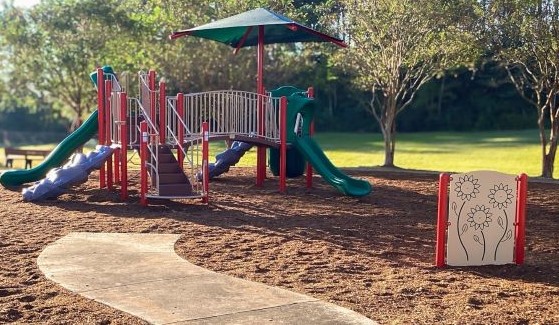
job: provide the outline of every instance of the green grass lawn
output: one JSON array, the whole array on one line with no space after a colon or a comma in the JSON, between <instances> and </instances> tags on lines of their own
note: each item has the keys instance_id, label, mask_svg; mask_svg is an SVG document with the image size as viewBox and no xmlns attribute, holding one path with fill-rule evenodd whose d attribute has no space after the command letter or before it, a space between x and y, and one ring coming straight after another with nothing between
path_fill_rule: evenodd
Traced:
<instances>
[{"instance_id":1,"label":"green grass lawn","mask_svg":"<svg viewBox=\"0 0 559 325\"><path fill-rule=\"evenodd\" d=\"M395 159L395 165L403 168L439 171L453 171L460 172L476 170L492 170L515 174L524 172L531 176L537 176L541 174L541 150L537 130L523 130L518 131L483 132L469 133L423 133L399 134L397 139ZM318 134L316 138L336 166L372 166L384 164L384 151L382 145L382 137L378 134L347 135L341 134ZM559 166L556 160L555 169Z\"/></svg>"},{"instance_id":2,"label":"green grass lawn","mask_svg":"<svg viewBox=\"0 0 559 325\"><path fill-rule=\"evenodd\" d=\"M462 172L476 170L492 170L515 174L524 172L531 176L537 176L541 174L541 151L537 130L524 130L520 131L510 131L463 133L438 132L428 133L404 133L397 136L395 163L400 168L439 171ZM335 165L339 167L366 167L383 165L384 153L381 134L316 133L315 139ZM252 148L241 160L237 166L254 166L256 162L256 150ZM215 155L225 149L224 142L211 143L210 161L214 161ZM4 151L0 149L0 162L4 165ZM43 149L53 148L55 144L39 146ZM555 169L559 170L559 160L556 160Z\"/></svg>"},{"instance_id":3,"label":"green grass lawn","mask_svg":"<svg viewBox=\"0 0 559 325\"><path fill-rule=\"evenodd\" d=\"M522 130L520 131L510 131L463 133L436 132L430 133L404 133L398 135L396 148L395 163L398 167L409 169L416 169L438 171L461 172L476 170L492 170L515 174L524 172L531 176L539 176L541 172L541 150L537 130ZM366 167L383 165L384 160L383 137L379 134L317 133L315 139L335 165L339 167ZM240 166L250 166L255 164L256 159L255 150L251 150L239 163ZM225 148L220 143L212 145L214 153ZM559 170L559 158L555 164L555 169Z\"/></svg>"}]
</instances>

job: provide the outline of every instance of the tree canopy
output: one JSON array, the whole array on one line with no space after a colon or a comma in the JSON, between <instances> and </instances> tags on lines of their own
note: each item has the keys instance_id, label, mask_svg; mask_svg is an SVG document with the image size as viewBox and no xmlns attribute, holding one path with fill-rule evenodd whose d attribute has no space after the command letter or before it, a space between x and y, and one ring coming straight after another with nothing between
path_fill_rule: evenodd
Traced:
<instances>
[{"instance_id":1,"label":"tree canopy","mask_svg":"<svg viewBox=\"0 0 559 325\"><path fill-rule=\"evenodd\" d=\"M353 46L352 51L343 52L341 60L350 69L354 69L356 77L354 80L358 86L370 92L369 109L379 125L384 138L385 154L384 166L393 166L396 141L396 117L411 104L420 88L434 77L443 75L446 71L473 64L478 55L479 49L477 41L471 27L477 18L472 1L393 0L346 1L350 41ZM458 17L459 11L463 16Z\"/></svg>"},{"instance_id":2,"label":"tree canopy","mask_svg":"<svg viewBox=\"0 0 559 325\"><path fill-rule=\"evenodd\" d=\"M537 110L537 123L540 133L540 141L542 149L542 176L552 178L559 134L559 0L518 0L516 1L493 1L488 7L488 16L492 18L492 35L498 35L500 30L507 36L491 38L491 43L499 59L506 68L510 79L522 97Z\"/></svg>"}]
</instances>

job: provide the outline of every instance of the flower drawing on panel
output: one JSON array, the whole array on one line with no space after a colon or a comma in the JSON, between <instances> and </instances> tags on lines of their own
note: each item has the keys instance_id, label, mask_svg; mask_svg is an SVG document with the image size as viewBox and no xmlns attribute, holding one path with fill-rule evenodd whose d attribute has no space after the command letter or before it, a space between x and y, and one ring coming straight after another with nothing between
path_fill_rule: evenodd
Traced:
<instances>
[{"instance_id":1,"label":"flower drawing on panel","mask_svg":"<svg viewBox=\"0 0 559 325\"><path fill-rule=\"evenodd\" d=\"M470 201L473 197L474 199L479 192L480 187L479 180L474 178L473 175L463 175L465 176L459 177L459 181L455 183L456 185L455 191L457 192L457 196L463 200Z\"/></svg>"},{"instance_id":2,"label":"flower drawing on panel","mask_svg":"<svg viewBox=\"0 0 559 325\"><path fill-rule=\"evenodd\" d=\"M479 234L481 235L481 239L476 233L473 236L474 241L481 245L483 247L482 260L485 260L486 250L486 241L484 231L485 227L489 227L489 223L492 222L492 213L490 212L490 208L486 208L485 205L477 205L473 208L471 208L469 213L467 213L468 218L467 221L469 223L470 227L476 229L474 230L479 230Z\"/></svg>"},{"instance_id":3,"label":"flower drawing on panel","mask_svg":"<svg viewBox=\"0 0 559 325\"><path fill-rule=\"evenodd\" d=\"M489 203L493 205L494 208L504 209L508 207L509 204L512 204L512 200L513 196L512 191L508 186L501 183L498 185L494 185L494 188L489 190L490 194L489 193L488 198L490 199Z\"/></svg>"},{"instance_id":4,"label":"flower drawing on panel","mask_svg":"<svg viewBox=\"0 0 559 325\"><path fill-rule=\"evenodd\" d=\"M471 208L470 212L467 213L468 217L467 222L469 222L470 226L477 230L482 230L487 227L488 227L490 222L492 221L491 216L492 218L492 214L489 208L487 208L483 205L476 205L475 208Z\"/></svg>"}]
</instances>

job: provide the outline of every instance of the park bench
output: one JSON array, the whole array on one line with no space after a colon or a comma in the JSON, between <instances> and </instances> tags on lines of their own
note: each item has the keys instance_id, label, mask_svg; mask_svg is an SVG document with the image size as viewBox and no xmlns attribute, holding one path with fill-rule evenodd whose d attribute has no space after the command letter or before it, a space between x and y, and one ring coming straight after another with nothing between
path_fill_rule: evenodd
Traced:
<instances>
[{"instance_id":1,"label":"park bench","mask_svg":"<svg viewBox=\"0 0 559 325\"><path fill-rule=\"evenodd\" d=\"M32 160L42 160L51 153L49 150L45 150L25 149L6 147L4 150L5 154L6 167L13 168L13 163L14 159L25 160L25 168L27 169L32 167Z\"/></svg>"}]
</instances>

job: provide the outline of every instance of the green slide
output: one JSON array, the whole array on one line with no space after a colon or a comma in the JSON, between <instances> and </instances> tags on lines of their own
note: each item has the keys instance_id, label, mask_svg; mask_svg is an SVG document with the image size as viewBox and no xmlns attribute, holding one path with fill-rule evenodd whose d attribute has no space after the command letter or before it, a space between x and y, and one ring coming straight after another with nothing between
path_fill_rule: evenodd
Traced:
<instances>
[{"instance_id":1,"label":"green slide","mask_svg":"<svg viewBox=\"0 0 559 325\"><path fill-rule=\"evenodd\" d=\"M366 181L352 178L342 172L336 167L330 161L316 142L311 137L301 137L299 138L295 138L294 145L305 157L325 180L345 195L357 197L368 195L372 190L370 183Z\"/></svg>"},{"instance_id":2,"label":"green slide","mask_svg":"<svg viewBox=\"0 0 559 325\"><path fill-rule=\"evenodd\" d=\"M86 143L89 139L95 135L98 129L98 113L96 109L91 115L81 126L67 137L47 156L43 162L34 168L27 170L18 170L6 171L0 175L0 183L4 186L15 186L36 181L44 178L49 171L53 168L61 166L72 154L75 150Z\"/></svg>"},{"instance_id":3,"label":"green slide","mask_svg":"<svg viewBox=\"0 0 559 325\"><path fill-rule=\"evenodd\" d=\"M326 181L345 195L356 197L368 195L372 191L372 187L370 183L366 181L352 178L342 172L334 166L317 143L310 137L310 125L309 121L313 121L316 103L314 99L308 98L306 92L295 87L285 86L271 91L273 97L277 97L286 96L287 100L287 142L293 144L298 154L302 154L304 158L309 162ZM300 129L297 131L293 130L296 125ZM275 167L270 162L271 168ZM275 164L279 167L279 161ZM279 153L276 158L279 160Z\"/></svg>"}]
</instances>

